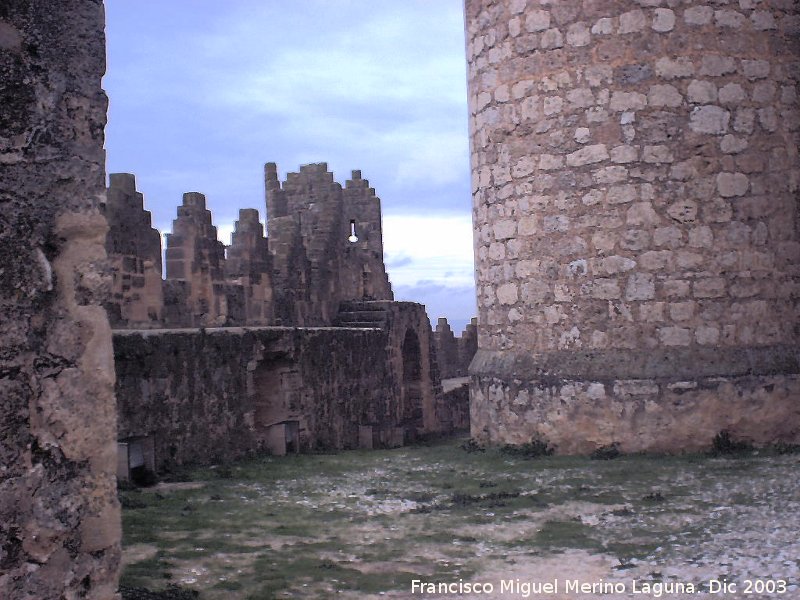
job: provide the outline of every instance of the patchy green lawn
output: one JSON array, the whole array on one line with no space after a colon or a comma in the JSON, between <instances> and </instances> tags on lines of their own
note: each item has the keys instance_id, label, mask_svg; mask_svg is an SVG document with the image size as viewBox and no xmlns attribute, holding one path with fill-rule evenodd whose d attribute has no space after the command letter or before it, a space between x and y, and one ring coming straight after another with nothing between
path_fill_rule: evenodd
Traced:
<instances>
[{"instance_id":1,"label":"patchy green lawn","mask_svg":"<svg viewBox=\"0 0 800 600\"><path fill-rule=\"evenodd\" d=\"M461 439L440 444L381 451L353 451L332 455L304 455L250 460L219 468L200 468L189 473L190 482L122 492L124 541L123 586L162 590L171 584L199 592L202 599L423 597L411 594L412 582L492 582L496 593L461 597L525 598L523 592L499 594L501 581L561 581L560 594L538 595L547 598L647 598L655 595L633 595L632 584L693 583L701 592L712 578L742 583L745 579L785 580L786 595L744 596L743 583L725 597L800 597L800 483L798 479L799 455L748 455L735 458L630 456L607 461L559 457L527 459L491 450L465 452ZM563 595L567 579L584 583L621 582L626 593Z\"/></svg>"}]
</instances>

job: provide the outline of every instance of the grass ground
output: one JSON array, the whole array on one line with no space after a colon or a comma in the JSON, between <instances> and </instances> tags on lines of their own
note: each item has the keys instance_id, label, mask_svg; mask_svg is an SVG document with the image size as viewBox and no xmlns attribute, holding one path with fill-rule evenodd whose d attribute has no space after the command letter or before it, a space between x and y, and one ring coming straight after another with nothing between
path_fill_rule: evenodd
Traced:
<instances>
[{"instance_id":1,"label":"grass ground","mask_svg":"<svg viewBox=\"0 0 800 600\"><path fill-rule=\"evenodd\" d=\"M496 589L502 579L541 580L622 581L630 592L632 580L651 583L692 582L702 591L710 579L785 579L789 596L798 595L800 510L799 455L747 455L734 458L629 456L607 461L560 457L528 459L490 450L465 452L460 441L382 451L353 451L330 455L304 455L255 459L221 467L200 468L189 473L190 482L123 492L124 585L158 590L174 585L199 591L202 599L421 597L410 594L412 579L431 582L494 581Z\"/></svg>"}]
</instances>

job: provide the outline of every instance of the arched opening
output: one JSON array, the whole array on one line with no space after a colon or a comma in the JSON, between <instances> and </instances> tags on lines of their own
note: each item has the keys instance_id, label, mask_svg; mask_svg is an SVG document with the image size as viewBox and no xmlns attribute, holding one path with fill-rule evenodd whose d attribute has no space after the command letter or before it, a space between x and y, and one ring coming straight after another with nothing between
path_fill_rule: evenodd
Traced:
<instances>
[{"instance_id":1,"label":"arched opening","mask_svg":"<svg viewBox=\"0 0 800 600\"><path fill-rule=\"evenodd\" d=\"M402 381L403 391L403 403L401 407L401 423L406 429L408 435L413 436L416 429L421 428L423 415L422 406L422 371L420 342L416 333L409 328L406 332L402 347L403 375Z\"/></svg>"},{"instance_id":2,"label":"arched opening","mask_svg":"<svg viewBox=\"0 0 800 600\"><path fill-rule=\"evenodd\" d=\"M351 243L357 243L359 239L356 229L356 221L351 218L349 228L350 234L347 240Z\"/></svg>"}]
</instances>

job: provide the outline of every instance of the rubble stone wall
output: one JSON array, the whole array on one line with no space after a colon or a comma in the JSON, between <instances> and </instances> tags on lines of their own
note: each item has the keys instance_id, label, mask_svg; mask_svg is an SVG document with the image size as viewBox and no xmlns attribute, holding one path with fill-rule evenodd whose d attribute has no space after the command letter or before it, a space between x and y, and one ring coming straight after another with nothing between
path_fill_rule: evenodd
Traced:
<instances>
[{"instance_id":1,"label":"rubble stone wall","mask_svg":"<svg viewBox=\"0 0 800 600\"><path fill-rule=\"evenodd\" d=\"M470 430L470 395L469 382L468 378L459 378L452 381L457 384L444 390L440 400L442 407L442 412L448 416L448 423L452 431L460 431L465 432Z\"/></svg>"},{"instance_id":2,"label":"rubble stone wall","mask_svg":"<svg viewBox=\"0 0 800 600\"><path fill-rule=\"evenodd\" d=\"M100 83L105 70L104 11L100 1L77 0L49 3L21 0L0 5L0 337L0 598L114 598L120 558L120 513L115 491L116 440L113 359L109 322L103 307L111 283L103 276L107 223L98 209L105 192L105 159L103 144L107 102Z\"/></svg>"},{"instance_id":3,"label":"rubble stone wall","mask_svg":"<svg viewBox=\"0 0 800 600\"><path fill-rule=\"evenodd\" d=\"M114 331L120 439L154 435L156 469L167 470L179 464L202 463L240 457L264 448L266 429L273 424L288 421L299 421L300 449L358 448L359 425L373 422L396 426L396 398L387 369L386 333L380 329L338 328L226 328L208 329Z\"/></svg>"},{"instance_id":4,"label":"rubble stone wall","mask_svg":"<svg viewBox=\"0 0 800 600\"><path fill-rule=\"evenodd\" d=\"M796 4L787 0L696 3L660 0L589 0L570 2L507 0L465 0L480 349L472 367L472 434L494 442L522 442L540 436L564 452L584 452L613 442L628 451L694 449L707 445L720 429L753 442L800 441L798 326L798 180L798 32L800 28Z\"/></svg>"}]
</instances>

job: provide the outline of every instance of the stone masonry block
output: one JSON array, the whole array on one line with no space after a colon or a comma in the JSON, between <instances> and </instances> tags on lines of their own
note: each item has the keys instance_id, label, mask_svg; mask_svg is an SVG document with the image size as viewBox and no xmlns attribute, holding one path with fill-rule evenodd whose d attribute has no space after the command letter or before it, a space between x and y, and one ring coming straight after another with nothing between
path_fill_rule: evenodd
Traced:
<instances>
[{"instance_id":1,"label":"stone masonry block","mask_svg":"<svg viewBox=\"0 0 800 600\"><path fill-rule=\"evenodd\" d=\"M605 144L595 144L583 148L566 156L567 166L574 167L578 167L603 161L608 159L609 155Z\"/></svg>"},{"instance_id":2,"label":"stone masonry block","mask_svg":"<svg viewBox=\"0 0 800 600\"><path fill-rule=\"evenodd\" d=\"M712 105L706 105L694 108L690 116L690 128L697 133L714 134L723 134L727 132L730 120L730 112L720 107Z\"/></svg>"}]
</instances>

